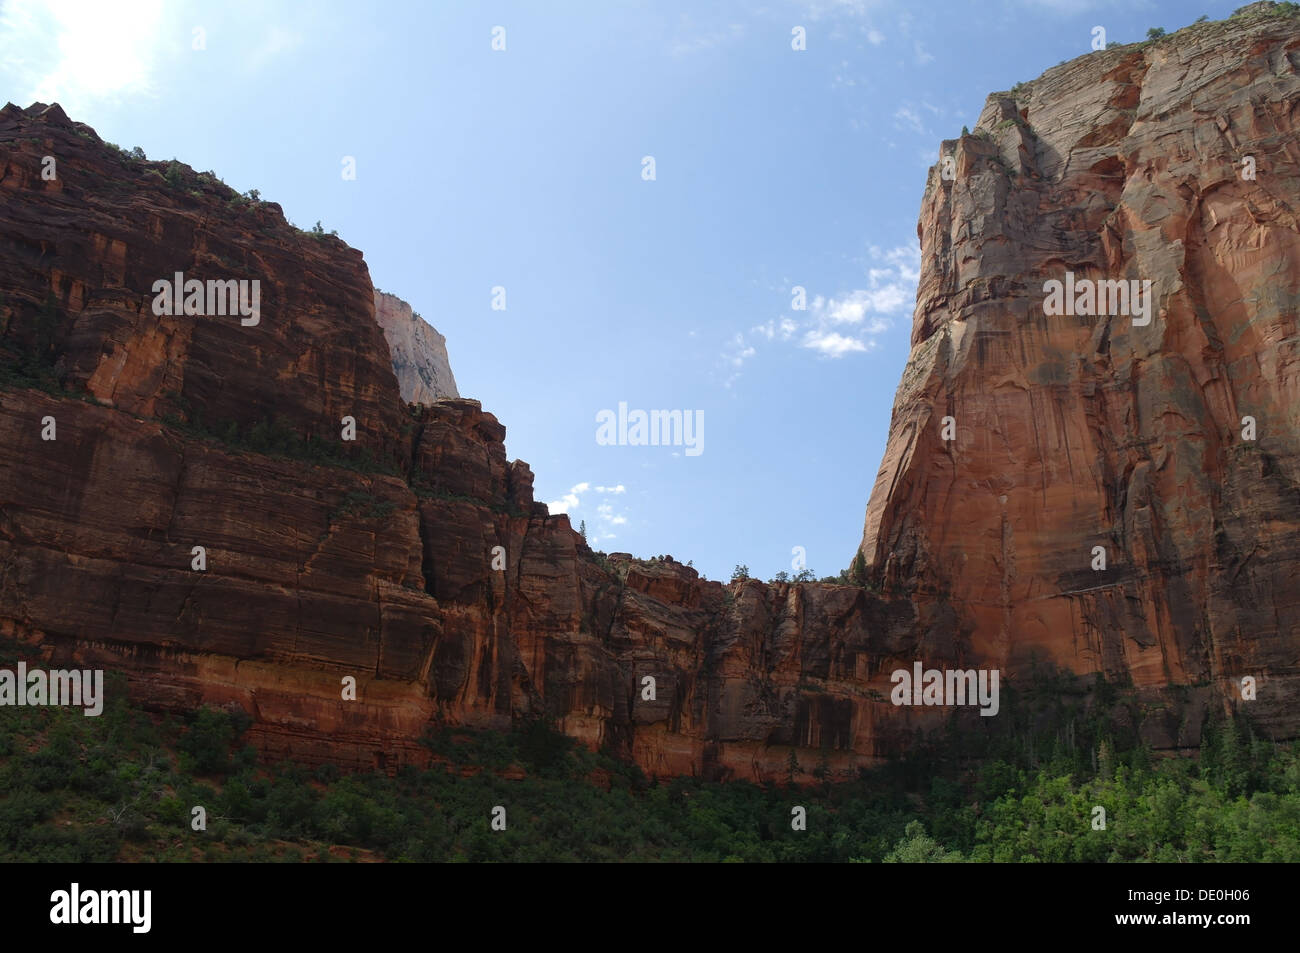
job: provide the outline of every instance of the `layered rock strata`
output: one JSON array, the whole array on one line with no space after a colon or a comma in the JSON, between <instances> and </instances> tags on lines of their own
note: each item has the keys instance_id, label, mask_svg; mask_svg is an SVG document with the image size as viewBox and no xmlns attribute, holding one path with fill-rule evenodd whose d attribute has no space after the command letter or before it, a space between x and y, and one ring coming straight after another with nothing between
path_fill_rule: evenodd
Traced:
<instances>
[{"instance_id":1,"label":"layered rock strata","mask_svg":"<svg viewBox=\"0 0 1300 953\"><path fill-rule=\"evenodd\" d=\"M1257 677L1256 722L1277 736L1297 734L1297 447L1297 148L1292 134L1300 37L1292 21L1256 13L1150 44L1091 54L989 102L973 135L947 143L952 179L937 165L921 208L923 262L911 356L898 394L886 457L869 505L863 543L874 587L708 582L680 562L593 554L563 516L534 501L530 468L506 457L502 424L420 361L414 334L404 382L362 255L337 239L294 230L273 203L246 201L208 174L121 154L55 107L4 108L0 117L0 634L23 641L34 655L124 670L138 699L160 710L235 703L254 715L253 740L270 756L390 768L426 757L418 738L434 723L501 727L543 713L584 743L609 745L653 773L755 778L783 777L791 749L806 768L823 759L839 777L898 750L951 709L891 705L891 672L920 660L930 667L997 668L1013 683L1038 660L1135 684L1147 708L1142 731L1160 747L1195 745L1204 714L1241 705L1240 678ZM1115 317L1045 315L1042 286L1068 272L1081 280L1152 279L1157 305L1149 325ZM260 314L156 313L154 285L179 274L188 282L259 281ZM44 156L56 157L57 178L41 176Z\"/></svg>"}]
</instances>

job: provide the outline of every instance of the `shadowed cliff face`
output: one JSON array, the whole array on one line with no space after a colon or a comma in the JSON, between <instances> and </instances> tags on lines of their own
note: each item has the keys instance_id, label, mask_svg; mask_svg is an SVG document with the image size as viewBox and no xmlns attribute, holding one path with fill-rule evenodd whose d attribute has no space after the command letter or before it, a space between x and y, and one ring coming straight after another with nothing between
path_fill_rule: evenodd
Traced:
<instances>
[{"instance_id":1,"label":"shadowed cliff face","mask_svg":"<svg viewBox=\"0 0 1300 953\"><path fill-rule=\"evenodd\" d=\"M867 511L862 550L879 578L923 602L934 593L947 593L970 652L1013 671L1034 654L1074 671L1131 677L1138 686L1213 684L1223 697L1241 701L1231 682L1252 674L1262 687L1250 711L1274 730L1294 734L1300 687L1300 430L1300 357L1296 307L1300 275L1300 150L1296 137L1300 88L1300 21L1257 15L1189 28L1162 42L1096 53L1056 68L1016 92L991 95L973 135L942 144L952 175L932 168L918 226L923 260L910 357L896 399L887 451ZM1125 316L1045 315L1044 282L1079 279L1150 279L1155 300L1148 326ZM1105 547L1105 569L1094 568L1096 546ZM956 439L944 440L944 417L951 417Z\"/></svg>"},{"instance_id":2,"label":"shadowed cliff face","mask_svg":"<svg viewBox=\"0 0 1300 953\"><path fill-rule=\"evenodd\" d=\"M952 709L891 705L891 671L912 666L1024 669L1033 653L1078 672L1134 678L1156 713L1143 730L1159 746L1195 744L1205 709L1230 704L1229 678L1259 676L1258 714L1277 732L1293 734L1296 651L1295 260L1294 31L1269 20L1206 27L1163 44L1095 54L1050 72L1019 99L992 97L975 135L952 144L954 179L932 173L920 224L925 257L911 357L900 388L887 454L868 512L864 548L885 596L854 586L706 582L680 562L593 554L567 521L533 500L530 468L505 456L503 426L474 400L403 401L362 255L335 238L296 231L272 204L243 201L212 176L123 156L53 106L0 110L0 627L48 659L126 670L134 695L159 710L234 703L254 716L253 740L268 756L391 768L426 757L417 740L432 722L502 727L523 716L547 715L584 743L610 745L652 773L754 778L784 776L789 753L842 773L903 749L916 729L940 724ZM1068 270L1081 277L1136 277L1156 282L1158 311L1145 329L1119 319L1043 316L1041 285ZM152 285L179 272L189 279L260 281L260 321L248 327L235 315L155 314ZM1257 179L1239 179L1240 155L1258 157ZM1257 418L1258 440L1242 442L1240 416ZM1107 547L1107 569L1091 570L1093 545ZM955 417L956 440L940 439L940 417ZM41 177L45 155L57 158L57 179Z\"/></svg>"},{"instance_id":3,"label":"shadowed cliff face","mask_svg":"<svg viewBox=\"0 0 1300 953\"><path fill-rule=\"evenodd\" d=\"M567 521L533 501L531 471L505 457L504 428L474 400L449 399L406 405L375 312L375 297L362 256L336 239L294 230L273 205L242 200L213 177L121 155L53 106L0 112L0 321L0 440L8 450L0 462L0 633L21 638L48 657L126 670L134 693L154 708L184 710L203 703L240 705L254 716L253 739L270 756L390 767L424 758L418 739L432 721L506 728L514 718L544 714L590 745L608 744L655 773L755 777L781 775L792 745L810 767L824 746L835 770L870 763L938 714L895 708L885 699L914 612L905 600L890 606L857 587L706 583L680 563L593 555ZM260 320L246 327L238 315L155 314L153 284L179 272L187 279L260 281ZM56 179L39 175L46 154L57 158ZM55 418L55 440L41 439L45 417ZM341 440L347 416L355 421L356 441ZM343 699L346 677L356 679L356 701Z\"/></svg>"}]
</instances>

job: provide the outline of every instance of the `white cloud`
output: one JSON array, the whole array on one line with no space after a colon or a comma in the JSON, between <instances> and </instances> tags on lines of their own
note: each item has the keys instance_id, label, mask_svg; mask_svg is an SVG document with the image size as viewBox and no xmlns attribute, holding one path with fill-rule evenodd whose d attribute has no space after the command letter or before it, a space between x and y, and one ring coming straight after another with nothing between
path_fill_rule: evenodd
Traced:
<instances>
[{"instance_id":1,"label":"white cloud","mask_svg":"<svg viewBox=\"0 0 1300 953\"><path fill-rule=\"evenodd\" d=\"M748 337L740 332L734 335L723 355L724 362L737 370L724 383L729 388L739 375L739 366L758 349L752 341L764 345L794 342L802 349L812 350L825 357L836 358L873 349L877 344L876 338L892 326L894 318L906 315L913 301L920 272L919 242L913 241L883 250L878 246L868 246L870 263L866 269L866 286L835 295L811 294L806 311L783 315L751 328Z\"/></svg>"},{"instance_id":2,"label":"white cloud","mask_svg":"<svg viewBox=\"0 0 1300 953\"><path fill-rule=\"evenodd\" d=\"M597 502L594 513L577 521L578 524L587 523L587 537L589 546L616 538L615 534L610 531L612 527L626 525L628 521L626 515L616 511L612 503L605 501ZM591 493L608 496L617 496L626 494L627 490L625 484L619 483L611 486L601 485L593 486L587 481L576 484L558 500L547 504L550 512L554 515L561 514L572 514L572 510L581 508L583 495Z\"/></svg>"},{"instance_id":3,"label":"white cloud","mask_svg":"<svg viewBox=\"0 0 1300 953\"><path fill-rule=\"evenodd\" d=\"M737 332L732 339L730 352L727 359L731 365L737 368L741 367L745 360L755 355L756 351L754 347L748 345L742 333Z\"/></svg>"},{"instance_id":4,"label":"white cloud","mask_svg":"<svg viewBox=\"0 0 1300 953\"><path fill-rule=\"evenodd\" d=\"M553 514L567 513L580 505L580 494L585 493L591 485L585 481L573 486L570 491L562 496L560 500L547 503L549 511Z\"/></svg>"},{"instance_id":5,"label":"white cloud","mask_svg":"<svg viewBox=\"0 0 1300 953\"><path fill-rule=\"evenodd\" d=\"M797 331L798 325L792 320L784 316L779 319L771 319L764 324L753 327L751 331L762 336L769 341L778 340L787 340Z\"/></svg>"},{"instance_id":6,"label":"white cloud","mask_svg":"<svg viewBox=\"0 0 1300 953\"><path fill-rule=\"evenodd\" d=\"M878 46L882 44L885 39L884 35L874 28L868 30L867 35L868 41L873 45Z\"/></svg>"},{"instance_id":7,"label":"white cloud","mask_svg":"<svg viewBox=\"0 0 1300 953\"><path fill-rule=\"evenodd\" d=\"M615 513L612 505L608 503L600 503L597 508L597 515L602 524L602 528L608 526L625 525L628 521L624 515Z\"/></svg>"},{"instance_id":8,"label":"white cloud","mask_svg":"<svg viewBox=\"0 0 1300 953\"><path fill-rule=\"evenodd\" d=\"M914 49L917 65L925 65L935 60L935 57L924 49L923 45L918 41L914 41Z\"/></svg>"},{"instance_id":9,"label":"white cloud","mask_svg":"<svg viewBox=\"0 0 1300 953\"><path fill-rule=\"evenodd\" d=\"M885 262L895 270L900 280L913 285L920 280L920 248L918 239L913 239L908 243L883 251L877 246L869 246L869 253L873 260ZM870 274L876 274L875 269Z\"/></svg>"},{"instance_id":10,"label":"white cloud","mask_svg":"<svg viewBox=\"0 0 1300 953\"><path fill-rule=\"evenodd\" d=\"M868 345L857 339L844 336L837 333L814 330L807 333L801 343L801 347L814 349L831 358L838 358L855 351L862 352L868 350Z\"/></svg>"},{"instance_id":11,"label":"white cloud","mask_svg":"<svg viewBox=\"0 0 1300 953\"><path fill-rule=\"evenodd\" d=\"M91 103L152 94L162 29L163 7L161 0L135 0L131 3L108 3L103 0L9 0L0 7L0 60L6 80L23 106L32 101L59 102L70 116L77 118L87 115ZM175 41L188 43L189 35Z\"/></svg>"}]
</instances>

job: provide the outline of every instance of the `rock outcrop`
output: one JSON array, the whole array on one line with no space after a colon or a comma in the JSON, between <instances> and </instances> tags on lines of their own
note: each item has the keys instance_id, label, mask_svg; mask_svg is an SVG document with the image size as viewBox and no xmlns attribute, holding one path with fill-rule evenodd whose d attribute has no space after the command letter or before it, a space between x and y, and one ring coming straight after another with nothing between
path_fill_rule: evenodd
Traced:
<instances>
[{"instance_id":1,"label":"rock outcrop","mask_svg":"<svg viewBox=\"0 0 1300 953\"><path fill-rule=\"evenodd\" d=\"M875 587L707 582L681 563L592 553L567 521L533 500L531 470L505 456L503 425L433 371L431 339L410 335L407 365L391 354L363 256L337 239L294 230L275 205L240 198L212 175L119 153L53 105L0 110L0 588L0 635L21 640L35 657L125 670L137 699L159 710L237 704L254 716L253 740L268 756L391 768L427 757L418 740L431 723L501 727L542 714L585 743L610 745L653 773L755 778L783 777L790 752L842 775L899 750L952 709L891 705L891 671L912 666L1000 668L1013 681L1038 657L1073 671L1133 680L1149 703L1146 736L1160 746L1195 745L1204 713L1237 704L1236 680L1258 677L1257 719L1277 735L1297 732L1297 282L1296 28L1263 14L1197 28L1158 43L1096 53L1052 71L1021 93L992 96L974 135L949 144L955 178L933 171L920 222L924 256L913 343L863 541ZM1043 315L1041 286L1068 270L1082 278L1151 278L1158 288L1152 323ZM196 297L191 313L158 314L154 288L180 272L185 280L259 282L261 306L255 323ZM1256 418L1257 439L1242 440L1242 416ZM1257 161L1255 180L1239 177L1245 156ZM1105 547L1106 569L1093 570L1093 546ZM942 440L942 417L953 417L955 440Z\"/></svg>"},{"instance_id":2,"label":"rock outcrop","mask_svg":"<svg viewBox=\"0 0 1300 953\"><path fill-rule=\"evenodd\" d=\"M782 775L792 746L811 767L824 746L833 770L870 763L939 712L896 709L887 703L889 665L913 619L909 603L886 604L858 587L707 583L681 563L594 555L567 521L533 500L530 468L505 456L503 427L474 400L440 399L426 405L405 400L374 312L375 298L362 256L335 238L296 231L272 204L242 200L211 175L122 155L54 106L0 110L0 446L0 631L49 659L124 670L139 701L161 710L237 704L254 716L253 740L267 755L391 768L426 756L418 741L431 722L504 727L520 716L545 715L585 743L611 745L655 773L758 777ZM239 315L155 314L153 288L179 271L199 281L259 281L261 304L257 324L245 326ZM57 159L57 179L39 175L46 154ZM356 701L342 697L346 678L357 680Z\"/></svg>"},{"instance_id":3,"label":"rock outcrop","mask_svg":"<svg viewBox=\"0 0 1300 953\"><path fill-rule=\"evenodd\" d=\"M428 404L440 399L459 397L447 352L445 337L413 311L410 305L395 295L375 290L375 315L388 343L393 367L403 399L411 403Z\"/></svg>"},{"instance_id":4,"label":"rock outcrop","mask_svg":"<svg viewBox=\"0 0 1300 953\"><path fill-rule=\"evenodd\" d=\"M973 134L942 144L952 163L931 169L918 229L923 261L908 364L897 394L886 455L868 505L862 551L880 581L924 603L941 597L951 605L962 645L973 655L1012 672L1035 656L1076 672L1100 672L1148 687L1213 685L1221 697L1241 703L1238 680L1255 675L1261 687L1252 712L1279 733L1296 733L1300 680L1300 336L1296 317L1300 284L1300 22L1261 3L1228 21L1196 25L1159 41L1108 49L1061 65L1015 91L990 96ZM1148 325L1140 315L1045 315L1045 283L1068 274L1075 280L1151 280L1154 302Z\"/></svg>"}]
</instances>

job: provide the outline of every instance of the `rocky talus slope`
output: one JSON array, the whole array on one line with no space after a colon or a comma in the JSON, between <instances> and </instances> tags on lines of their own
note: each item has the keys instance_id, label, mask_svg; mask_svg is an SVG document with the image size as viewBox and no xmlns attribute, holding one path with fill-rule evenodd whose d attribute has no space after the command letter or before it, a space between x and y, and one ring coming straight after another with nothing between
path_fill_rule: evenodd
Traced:
<instances>
[{"instance_id":1,"label":"rocky talus slope","mask_svg":"<svg viewBox=\"0 0 1300 953\"><path fill-rule=\"evenodd\" d=\"M121 154L53 105L0 110L0 566L0 632L46 660L123 669L138 699L159 710L238 704L254 716L253 741L270 756L389 768L426 758L418 738L433 723L502 727L540 713L588 744L608 744L655 774L782 777L789 752L842 773L896 751L951 710L892 706L890 672L904 666L1000 667L1011 684L1038 658L1136 684L1146 737L1159 746L1194 745L1205 713L1234 706L1237 678L1261 678L1253 710L1269 731L1297 734L1297 661L1296 282L1296 22L1259 16L1194 28L1159 43L1096 53L1051 71L1018 93L992 96L975 133L944 146L954 159L951 181L936 167L922 207L923 268L913 345L864 536L874 587L708 582L680 562L593 554L567 521L533 500L531 470L505 456L504 427L475 401L458 399L427 338L412 336L405 380L362 255L339 240L293 229L273 203L245 201L208 174ZM1043 316L1041 284L1069 269L1080 276L1152 278L1160 308L1151 323ZM155 314L155 281L259 281L260 319L246 326L238 315ZM1257 418L1258 440L1240 440L1244 415ZM1091 569L1093 545L1107 547L1108 569ZM1239 178L1244 155L1257 158L1256 179ZM940 439L941 417L954 417L956 440ZM57 178L42 177L43 157L57 158Z\"/></svg>"}]
</instances>

